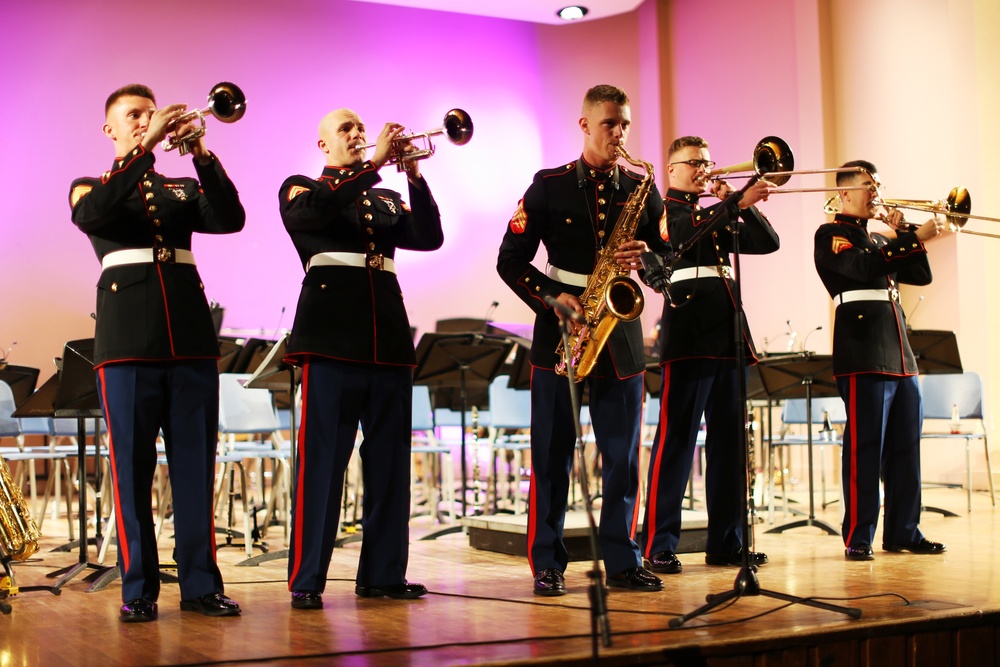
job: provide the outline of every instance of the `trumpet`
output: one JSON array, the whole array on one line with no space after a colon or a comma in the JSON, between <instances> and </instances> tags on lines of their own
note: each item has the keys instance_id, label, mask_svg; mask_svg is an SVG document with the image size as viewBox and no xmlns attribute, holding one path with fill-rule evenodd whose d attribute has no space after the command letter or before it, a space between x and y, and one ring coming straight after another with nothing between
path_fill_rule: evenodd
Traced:
<instances>
[{"instance_id":1,"label":"trumpet","mask_svg":"<svg viewBox=\"0 0 1000 667\"><path fill-rule=\"evenodd\" d=\"M169 136L162 142L161 146L164 151L177 149L179 155L184 155L190 152L192 142L206 134L205 115L208 114L225 123L234 123L243 117L246 109L246 97L240 88L231 82L221 82L213 87L208 96L208 105L202 109L198 109L188 112L171 122L172 129L197 118L201 126L183 137Z\"/></svg>"},{"instance_id":2,"label":"trumpet","mask_svg":"<svg viewBox=\"0 0 1000 667\"><path fill-rule=\"evenodd\" d=\"M465 145L471 140L474 128L472 120L468 113L461 109L455 108L448 111L444 118L442 127L424 132L397 136L393 141L392 151L387 163L397 165L397 171L404 171L406 162L424 159L434 155L435 149L431 137L446 134L450 142L458 146ZM423 147L411 152L403 152L403 146L416 140L423 140ZM360 151L376 147L375 143L355 146L355 150Z\"/></svg>"}]
</instances>

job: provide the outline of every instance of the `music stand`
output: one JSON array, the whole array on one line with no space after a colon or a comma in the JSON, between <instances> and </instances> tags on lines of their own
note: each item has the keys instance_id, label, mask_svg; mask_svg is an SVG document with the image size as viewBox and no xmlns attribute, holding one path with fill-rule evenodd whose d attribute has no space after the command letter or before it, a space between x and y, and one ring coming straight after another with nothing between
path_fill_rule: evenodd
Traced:
<instances>
[{"instance_id":1,"label":"music stand","mask_svg":"<svg viewBox=\"0 0 1000 667\"><path fill-rule=\"evenodd\" d=\"M242 383L245 388L263 388L273 391L288 391L291 398L289 427L291 447L289 461L293 477L295 472L297 432L294 398L297 386L301 378L301 369L284 361L289 335L287 333L275 343L248 380ZM240 561L236 566L256 566L263 562L289 557L289 549L274 550ZM344 543L338 541L338 546Z\"/></svg>"},{"instance_id":2,"label":"music stand","mask_svg":"<svg viewBox=\"0 0 1000 667\"><path fill-rule=\"evenodd\" d=\"M102 539L101 528L102 515L101 502L100 421L102 414L98 397L93 362L94 338L70 341L65 344L51 414L55 418L76 418L78 426L78 465L79 507L78 511L79 549L79 560L77 564L49 574L53 578L62 575L53 587L58 590L83 570L92 569L97 570L86 578L93 583L87 592L99 591L119 575L117 566L112 567L89 562L86 509L86 419L94 418L95 476L95 543L99 546Z\"/></svg>"},{"instance_id":3,"label":"music stand","mask_svg":"<svg viewBox=\"0 0 1000 667\"><path fill-rule=\"evenodd\" d=\"M948 331L926 330L917 330L907 329L907 335L918 366L918 373L923 374L959 374L964 372L960 357L956 336L954 332Z\"/></svg>"},{"instance_id":4,"label":"music stand","mask_svg":"<svg viewBox=\"0 0 1000 667\"><path fill-rule=\"evenodd\" d=\"M218 361L219 373L233 372L232 369L242 348L242 344L238 340L227 337L219 337L218 341L220 349L220 357Z\"/></svg>"},{"instance_id":5,"label":"music stand","mask_svg":"<svg viewBox=\"0 0 1000 667\"><path fill-rule=\"evenodd\" d=\"M462 516L467 514L466 446L465 423L468 388L487 387L498 374L515 344L510 338L494 334L474 333L429 333L422 336L416 348L417 365L413 377L414 384L432 387L457 387L459 391L459 405L461 420L461 434L460 443L462 482ZM461 526L449 532L461 530Z\"/></svg>"},{"instance_id":6,"label":"music stand","mask_svg":"<svg viewBox=\"0 0 1000 667\"><path fill-rule=\"evenodd\" d=\"M766 533L780 533L797 527L816 526L831 535L839 535L840 531L815 517L812 424L812 397L839 396L832 368L832 356L803 353L793 357L783 356L761 359L757 364L760 381L764 392L770 400L786 398L806 398L806 438L808 469L809 512L806 518L769 529Z\"/></svg>"},{"instance_id":7,"label":"music stand","mask_svg":"<svg viewBox=\"0 0 1000 667\"><path fill-rule=\"evenodd\" d=\"M39 369L30 367L9 365L4 363L0 363L0 381L4 382L10 386L13 396L15 406L19 406L31 396L35 389L39 375Z\"/></svg>"}]
</instances>

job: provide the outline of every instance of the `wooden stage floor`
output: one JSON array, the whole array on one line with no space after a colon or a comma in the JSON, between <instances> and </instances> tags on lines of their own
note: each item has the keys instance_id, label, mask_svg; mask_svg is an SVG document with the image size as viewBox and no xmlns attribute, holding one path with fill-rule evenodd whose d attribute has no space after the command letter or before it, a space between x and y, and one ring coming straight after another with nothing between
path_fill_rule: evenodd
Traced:
<instances>
[{"instance_id":1,"label":"wooden stage floor","mask_svg":"<svg viewBox=\"0 0 1000 667\"><path fill-rule=\"evenodd\" d=\"M69 582L58 597L46 592L22 592L11 600L12 614L0 616L0 665L286 665L413 666L591 664L590 616L587 593L589 562L572 562L566 576L569 594L559 598L538 598L531 594L531 577L525 559L470 548L467 536L455 534L432 541L413 541L410 552L409 579L426 584L432 593L416 602L356 598L352 586L361 544L350 544L335 551L322 611L295 611L289 607L285 560L266 562L257 567L236 567L246 556L240 548L218 550L227 592L243 606L241 617L213 619L179 611L177 585L163 585L158 622L145 624L119 624L120 584L90 594L81 576ZM600 649L601 665L880 665L993 665L1000 653L994 628L1000 615L1000 524L986 494L976 494L971 515L962 489L927 489L924 502L958 512L956 519L925 512L921 526L929 538L948 543L947 554L935 557L885 553L876 548L876 560L867 563L845 562L841 540L812 527L765 535L766 524L757 525L757 544L772 560L758 572L760 587L790 595L815 597L864 610L861 619L761 596L747 597L672 630L669 621L702 605L707 594L731 591L737 570L704 566L702 553L683 554L684 574L665 576L665 590L657 593L611 592L608 602L612 647ZM20 587L49 582L45 574L78 561L78 554L49 552L64 540L54 534L45 538L40 558L14 566ZM410 531L414 540L432 529L428 518L417 518ZM833 506L818 517L836 525L839 511ZM166 536L161 542L161 556L169 559L171 544ZM44 526L53 532L66 526L49 518ZM276 547L281 535L276 529L268 536Z\"/></svg>"}]
</instances>

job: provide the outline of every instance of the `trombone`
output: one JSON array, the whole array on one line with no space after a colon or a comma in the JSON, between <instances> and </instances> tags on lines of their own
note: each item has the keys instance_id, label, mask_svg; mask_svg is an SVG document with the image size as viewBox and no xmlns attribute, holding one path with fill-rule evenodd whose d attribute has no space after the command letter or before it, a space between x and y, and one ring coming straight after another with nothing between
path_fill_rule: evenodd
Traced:
<instances>
[{"instance_id":1,"label":"trombone","mask_svg":"<svg viewBox=\"0 0 1000 667\"><path fill-rule=\"evenodd\" d=\"M862 167L812 169L808 170L794 170L794 157L790 148L784 140L775 136L767 136L758 142L754 149L752 160L714 169L708 173L715 180L725 177L734 178L750 178L754 175L774 185L776 189L771 190L769 194L782 194L816 192L826 192L834 190L867 190L873 188L869 185L836 187L812 188L777 189L784 184L794 175L849 173L859 173L868 174L874 180L874 176Z\"/></svg>"},{"instance_id":2,"label":"trombone","mask_svg":"<svg viewBox=\"0 0 1000 667\"><path fill-rule=\"evenodd\" d=\"M246 108L246 99L244 94L238 86L229 82L221 82L212 88L208 96L208 106L188 112L174 120L171 126L176 127L182 124L196 119L200 121L200 126L190 133L182 137L169 136L162 142L161 146L164 151L177 149L179 155L184 155L190 152L192 142L206 134L205 120L205 113L210 114L225 123L232 123L237 121L244 115Z\"/></svg>"},{"instance_id":3,"label":"trombone","mask_svg":"<svg viewBox=\"0 0 1000 667\"><path fill-rule=\"evenodd\" d=\"M397 171L404 171L406 162L428 158L435 154L435 148L431 137L446 134L450 142L458 146L465 145L471 140L474 128L472 120L468 113L461 109L455 108L448 111L444 118L442 127L424 132L397 136L393 141L392 153L386 163L397 165ZM424 146L408 153L402 152L402 146L415 140L420 140L424 141ZM356 146L355 150L359 151L376 147L375 143Z\"/></svg>"},{"instance_id":4,"label":"trombone","mask_svg":"<svg viewBox=\"0 0 1000 667\"><path fill-rule=\"evenodd\" d=\"M949 230L954 233L965 233L973 235L995 238L1000 238L1000 234L970 230L963 228L969 219L983 220L994 222L1000 222L1000 218L971 214L971 195L965 187L958 186L951 189L947 197L943 200L880 199L875 203L887 209L901 209L925 212L935 215L943 214L947 221Z\"/></svg>"}]
</instances>

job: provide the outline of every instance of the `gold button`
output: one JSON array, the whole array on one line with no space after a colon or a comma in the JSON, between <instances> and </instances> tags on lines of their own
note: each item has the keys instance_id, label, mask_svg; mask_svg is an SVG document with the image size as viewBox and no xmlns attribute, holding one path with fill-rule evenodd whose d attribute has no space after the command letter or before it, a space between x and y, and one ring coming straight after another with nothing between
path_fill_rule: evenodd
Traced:
<instances>
[{"instance_id":1,"label":"gold button","mask_svg":"<svg viewBox=\"0 0 1000 667\"><path fill-rule=\"evenodd\" d=\"M362 194L362 196L367 196L367 191L363 191Z\"/></svg>"},{"instance_id":2,"label":"gold button","mask_svg":"<svg viewBox=\"0 0 1000 667\"><path fill-rule=\"evenodd\" d=\"M702 219L700 215L698 215L697 217L696 215L696 220L700 221Z\"/></svg>"},{"instance_id":3,"label":"gold button","mask_svg":"<svg viewBox=\"0 0 1000 667\"><path fill-rule=\"evenodd\" d=\"M900 252L905 252L905 247L900 246L902 247L900 247Z\"/></svg>"},{"instance_id":4,"label":"gold button","mask_svg":"<svg viewBox=\"0 0 1000 667\"><path fill-rule=\"evenodd\" d=\"M700 211L702 207L699 205L695 205L693 210Z\"/></svg>"},{"instance_id":5,"label":"gold button","mask_svg":"<svg viewBox=\"0 0 1000 667\"><path fill-rule=\"evenodd\" d=\"M327 289L327 285L325 284L321 284L320 287L321 290L323 290Z\"/></svg>"},{"instance_id":6,"label":"gold button","mask_svg":"<svg viewBox=\"0 0 1000 667\"><path fill-rule=\"evenodd\" d=\"M720 250L720 246L719 245L715 245L715 249L718 251Z\"/></svg>"},{"instance_id":7,"label":"gold button","mask_svg":"<svg viewBox=\"0 0 1000 667\"><path fill-rule=\"evenodd\" d=\"M364 206L371 206L371 204L370 200L366 199L362 202Z\"/></svg>"},{"instance_id":8,"label":"gold button","mask_svg":"<svg viewBox=\"0 0 1000 667\"><path fill-rule=\"evenodd\" d=\"M686 300L687 298L688 300L692 298L692 296L693 295L689 294L686 296Z\"/></svg>"},{"instance_id":9,"label":"gold button","mask_svg":"<svg viewBox=\"0 0 1000 667\"><path fill-rule=\"evenodd\" d=\"M150 200L154 195L155 194L151 192L147 192L146 194L145 192L145 198L146 200Z\"/></svg>"},{"instance_id":10,"label":"gold button","mask_svg":"<svg viewBox=\"0 0 1000 667\"><path fill-rule=\"evenodd\" d=\"M158 210L156 205L153 205L149 206L149 211L154 213Z\"/></svg>"},{"instance_id":11,"label":"gold button","mask_svg":"<svg viewBox=\"0 0 1000 667\"><path fill-rule=\"evenodd\" d=\"M334 183L337 184L339 184L340 183L340 179L335 179Z\"/></svg>"},{"instance_id":12,"label":"gold button","mask_svg":"<svg viewBox=\"0 0 1000 667\"><path fill-rule=\"evenodd\" d=\"M892 251L888 251L887 254L888 257L891 257L893 255Z\"/></svg>"},{"instance_id":13,"label":"gold button","mask_svg":"<svg viewBox=\"0 0 1000 667\"><path fill-rule=\"evenodd\" d=\"M367 212L364 216L364 219L368 221L371 221L373 218L372 214L368 213Z\"/></svg>"},{"instance_id":14,"label":"gold button","mask_svg":"<svg viewBox=\"0 0 1000 667\"><path fill-rule=\"evenodd\" d=\"M118 288L118 286L117 282L113 282L110 288L112 292L117 292Z\"/></svg>"},{"instance_id":15,"label":"gold button","mask_svg":"<svg viewBox=\"0 0 1000 667\"><path fill-rule=\"evenodd\" d=\"M605 220L605 216L606 217L604 213L600 213L598 216L598 219L602 221Z\"/></svg>"},{"instance_id":16,"label":"gold button","mask_svg":"<svg viewBox=\"0 0 1000 667\"><path fill-rule=\"evenodd\" d=\"M373 228L369 227L365 229L368 234L373 234L374 232Z\"/></svg>"},{"instance_id":17,"label":"gold button","mask_svg":"<svg viewBox=\"0 0 1000 667\"><path fill-rule=\"evenodd\" d=\"M605 234L604 230L600 230L597 235L601 238L603 238Z\"/></svg>"},{"instance_id":18,"label":"gold button","mask_svg":"<svg viewBox=\"0 0 1000 667\"><path fill-rule=\"evenodd\" d=\"M153 222L154 226L158 227L162 224L160 219L154 219Z\"/></svg>"},{"instance_id":19,"label":"gold button","mask_svg":"<svg viewBox=\"0 0 1000 667\"><path fill-rule=\"evenodd\" d=\"M368 247L370 250L374 250L376 246L375 245L374 243L370 243L369 242Z\"/></svg>"},{"instance_id":20,"label":"gold button","mask_svg":"<svg viewBox=\"0 0 1000 667\"><path fill-rule=\"evenodd\" d=\"M566 218L565 222L567 223L565 224L571 224L572 221L571 218Z\"/></svg>"},{"instance_id":21,"label":"gold button","mask_svg":"<svg viewBox=\"0 0 1000 667\"><path fill-rule=\"evenodd\" d=\"M863 319L863 315L859 314L858 317L859 320Z\"/></svg>"},{"instance_id":22,"label":"gold button","mask_svg":"<svg viewBox=\"0 0 1000 667\"><path fill-rule=\"evenodd\" d=\"M540 286L536 286L535 288L536 292L539 292L540 290Z\"/></svg>"},{"instance_id":23,"label":"gold button","mask_svg":"<svg viewBox=\"0 0 1000 667\"><path fill-rule=\"evenodd\" d=\"M138 148L137 148L133 150L132 155L137 155L138 153Z\"/></svg>"},{"instance_id":24,"label":"gold button","mask_svg":"<svg viewBox=\"0 0 1000 667\"><path fill-rule=\"evenodd\" d=\"M599 184L597 188L599 191L603 191L604 189L604 184L602 183L600 184Z\"/></svg>"},{"instance_id":25,"label":"gold button","mask_svg":"<svg viewBox=\"0 0 1000 667\"><path fill-rule=\"evenodd\" d=\"M349 171L348 174L349 176L353 176L354 175L354 171Z\"/></svg>"},{"instance_id":26,"label":"gold button","mask_svg":"<svg viewBox=\"0 0 1000 667\"><path fill-rule=\"evenodd\" d=\"M163 240L163 236L161 235L157 235L156 234L155 239L158 242L162 242Z\"/></svg>"},{"instance_id":27,"label":"gold button","mask_svg":"<svg viewBox=\"0 0 1000 667\"><path fill-rule=\"evenodd\" d=\"M342 175L346 173L346 170L342 169L338 172Z\"/></svg>"},{"instance_id":28,"label":"gold button","mask_svg":"<svg viewBox=\"0 0 1000 667\"><path fill-rule=\"evenodd\" d=\"M147 180L143 182L144 187L152 187L152 185L151 181Z\"/></svg>"},{"instance_id":29,"label":"gold button","mask_svg":"<svg viewBox=\"0 0 1000 667\"><path fill-rule=\"evenodd\" d=\"M600 206L601 205L604 205L606 202L607 201L603 198L599 198L598 202Z\"/></svg>"},{"instance_id":30,"label":"gold button","mask_svg":"<svg viewBox=\"0 0 1000 667\"><path fill-rule=\"evenodd\" d=\"M199 282L199 287L200 289L204 289L204 287L203 283Z\"/></svg>"}]
</instances>

